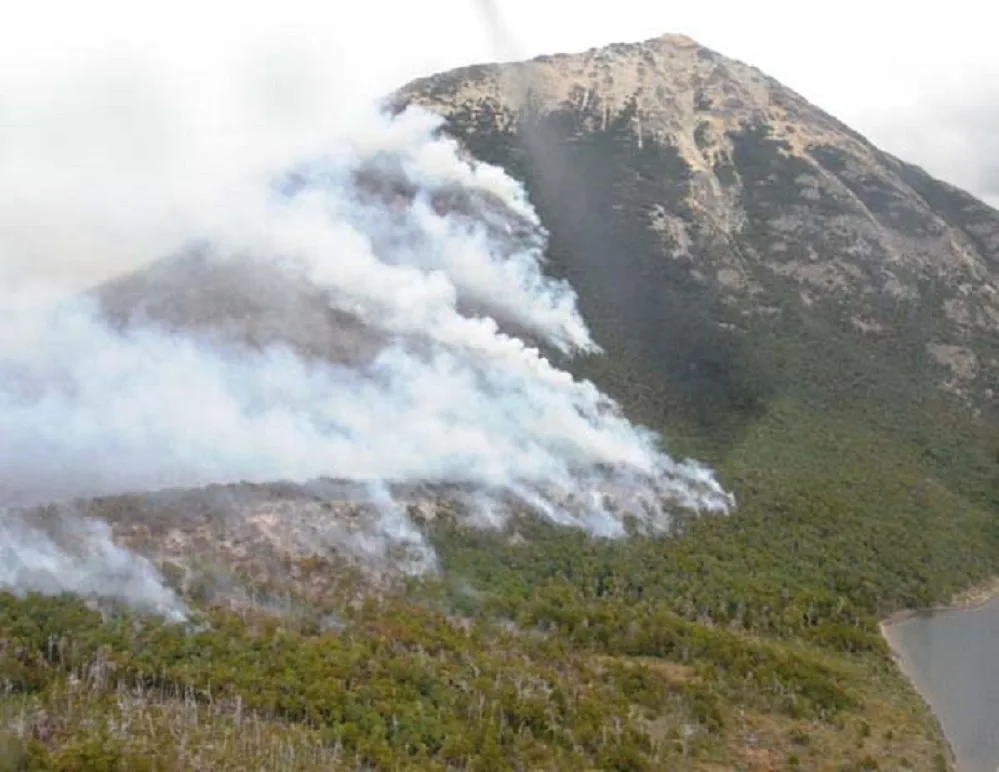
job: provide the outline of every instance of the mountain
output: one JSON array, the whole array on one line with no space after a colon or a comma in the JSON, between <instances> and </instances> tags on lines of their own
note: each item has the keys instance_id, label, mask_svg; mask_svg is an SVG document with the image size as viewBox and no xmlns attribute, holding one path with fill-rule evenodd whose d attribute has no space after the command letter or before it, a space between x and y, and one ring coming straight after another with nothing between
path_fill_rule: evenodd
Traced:
<instances>
[{"instance_id":1,"label":"mountain","mask_svg":"<svg viewBox=\"0 0 999 772\"><path fill-rule=\"evenodd\" d=\"M611 46L575 55L542 56L525 63L469 67L412 82L395 95L392 106L419 105L443 115L449 132L479 159L500 165L526 182L552 236L552 270L571 279L599 344L628 361L639 379L666 385L669 394L704 426L760 415L767 405L792 391L811 399L868 402L872 390L901 406L950 394L975 411L994 412L999 314L999 213L969 195L878 149L856 132L755 68L723 57L685 37L668 35L637 44Z\"/></svg>"},{"instance_id":2,"label":"mountain","mask_svg":"<svg viewBox=\"0 0 999 772\"><path fill-rule=\"evenodd\" d=\"M992 576L999 565L999 446L996 429L996 379L999 374L999 211L891 154L769 76L678 35L514 63L468 67L414 81L392 95L391 109L419 106L443 116L443 130L477 158L500 166L524 182L551 235L548 271L572 282L604 357L568 366L593 379L624 403L631 415L661 430L673 448L690 448L717 463L742 508L718 533L702 534L701 557L720 560L733 583L729 603L747 603L766 584L775 595L803 585L849 599L878 617L894 609L946 602L956 589ZM738 590L736 575L757 586ZM733 542L720 552L714 538Z\"/></svg>"},{"instance_id":3,"label":"mountain","mask_svg":"<svg viewBox=\"0 0 999 772\"><path fill-rule=\"evenodd\" d=\"M555 363L616 397L629 417L660 432L668 452L708 460L737 502L733 512L678 519L673 530L604 540L520 509L500 527L468 528L460 488L423 486L395 492L437 560L439 574L418 580L357 572L399 520L375 511L367 489L327 479L302 486L269 481L63 503L20 516L48 527L36 553L47 561L103 534L64 525L80 514L108 521L117 542L149 557L204 624L180 629L122 610L103 616L76 599L0 596L0 718L0 763L28 769L607 769L611 770L951 769L940 727L893 662L878 625L891 612L941 603L999 574L999 450L994 401L999 213L880 149L771 78L676 35L639 43L439 74L403 86L388 102L394 112L413 105L436 112L465 154L502 167L524 183L548 236L546 273L569 281L600 351L571 357L540 335L533 342ZM95 288L92 295L118 328L155 324L253 348L278 340L323 363L362 365L383 342L382 315L337 314L310 286L273 273L265 263L205 261L196 250ZM520 205L504 211L487 185L430 173L431 196L406 183L406 165L390 152L352 182L349 199L384 198L360 217L376 250L423 242L405 218L415 205L452 210L498 234L505 259L543 241ZM539 325L500 293L484 293L470 270L457 301L470 319L483 306L509 332ZM107 547L114 587L150 574ZM345 561L329 544L353 547Z\"/></svg>"}]
</instances>

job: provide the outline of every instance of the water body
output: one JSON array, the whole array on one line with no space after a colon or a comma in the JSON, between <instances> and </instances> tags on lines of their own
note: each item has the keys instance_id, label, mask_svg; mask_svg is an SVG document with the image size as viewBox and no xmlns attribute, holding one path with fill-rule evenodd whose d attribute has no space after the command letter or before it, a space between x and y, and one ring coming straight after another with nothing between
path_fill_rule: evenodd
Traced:
<instances>
[{"instance_id":1,"label":"water body","mask_svg":"<svg viewBox=\"0 0 999 772\"><path fill-rule=\"evenodd\" d=\"M884 629L887 638L899 656L902 668L929 704L938 718L954 752L960 772L997 772L999 768L999 599L975 608L921 612L887 624Z\"/></svg>"}]
</instances>

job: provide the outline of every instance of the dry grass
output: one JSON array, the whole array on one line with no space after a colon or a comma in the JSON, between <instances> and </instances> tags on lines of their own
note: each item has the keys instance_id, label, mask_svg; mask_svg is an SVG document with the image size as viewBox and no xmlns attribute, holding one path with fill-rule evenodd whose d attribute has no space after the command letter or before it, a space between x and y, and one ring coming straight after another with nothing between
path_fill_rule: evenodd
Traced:
<instances>
[{"instance_id":1,"label":"dry grass","mask_svg":"<svg viewBox=\"0 0 999 772\"><path fill-rule=\"evenodd\" d=\"M238 703L205 703L187 695L140 692L121 685L111 696L79 682L43 699L13 695L0 700L0 727L25 748L34 739L49 749L53 758L65 765L76 755L95 753L94 743L105 753L122 759L127 768L143 759L155 770L215 770L235 772L245 770L321 770L358 768L335 749L323 744L317 733L303 726L262 718L253 714L244 715Z\"/></svg>"}]
</instances>

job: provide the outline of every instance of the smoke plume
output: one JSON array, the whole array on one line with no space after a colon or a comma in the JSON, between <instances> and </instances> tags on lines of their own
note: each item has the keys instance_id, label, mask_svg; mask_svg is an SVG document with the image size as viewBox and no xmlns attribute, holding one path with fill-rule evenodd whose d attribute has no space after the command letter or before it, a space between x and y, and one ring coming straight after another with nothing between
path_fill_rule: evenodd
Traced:
<instances>
[{"instance_id":1,"label":"smoke plume","mask_svg":"<svg viewBox=\"0 0 999 772\"><path fill-rule=\"evenodd\" d=\"M649 531L667 527L674 506L722 513L734 503L709 470L692 461L677 462L661 451L656 434L630 423L611 399L552 364L545 351L567 357L596 351L570 286L544 276L545 231L522 188L498 168L475 162L439 133L440 119L412 108L393 117L371 107L275 154L247 145L232 164L212 164L164 197L122 197L132 186L103 181L76 220L91 216L117 235L113 252L79 252L50 234L35 240L22 229L1 247L10 279L0 296L0 506L26 506L81 497L226 483L339 479L368 486L382 515L362 533L346 534L339 547L372 558L401 546L416 554L413 571L433 569L434 558L421 533L390 494L392 486L423 483L459 486L477 506L469 524L498 526L514 511L530 511L555 523L610 537L623 536L627 518ZM170 606L146 562L129 562L100 524L79 521L81 556L57 546L43 531L2 515L4 564L0 584L26 589L121 593L143 608ZM71 294L83 277L93 286Z\"/></svg>"},{"instance_id":2,"label":"smoke plume","mask_svg":"<svg viewBox=\"0 0 999 772\"><path fill-rule=\"evenodd\" d=\"M22 512L0 511L0 587L10 588L19 593L34 592L50 595L70 593L127 603L140 610L163 615L170 621L179 622L187 618L188 610L172 591L164 585L158 573L149 561L115 545L108 524L92 519L79 517L70 511L47 512L45 517L26 518Z\"/></svg>"}]
</instances>

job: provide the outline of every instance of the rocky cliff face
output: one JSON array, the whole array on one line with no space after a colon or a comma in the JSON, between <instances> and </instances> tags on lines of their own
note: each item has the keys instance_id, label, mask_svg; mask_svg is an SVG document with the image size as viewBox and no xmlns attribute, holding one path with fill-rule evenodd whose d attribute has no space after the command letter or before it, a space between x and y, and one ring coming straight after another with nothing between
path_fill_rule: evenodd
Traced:
<instances>
[{"instance_id":1,"label":"rocky cliff face","mask_svg":"<svg viewBox=\"0 0 999 772\"><path fill-rule=\"evenodd\" d=\"M524 63L470 67L416 81L397 92L393 106L418 105L444 115L447 130L480 159L501 165L525 180L552 236L552 270L571 279L598 340L641 370L661 376L671 394L700 415L748 414L790 388L840 399L867 399L873 388L889 403L937 398L942 390L980 411L991 405L999 355L994 337L999 325L999 213L965 193L878 149L863 137L758 70L708 50L685 37L667 36L632 45L616 45L575 55L544 56Z\"/></svg>"}]
</instances>

